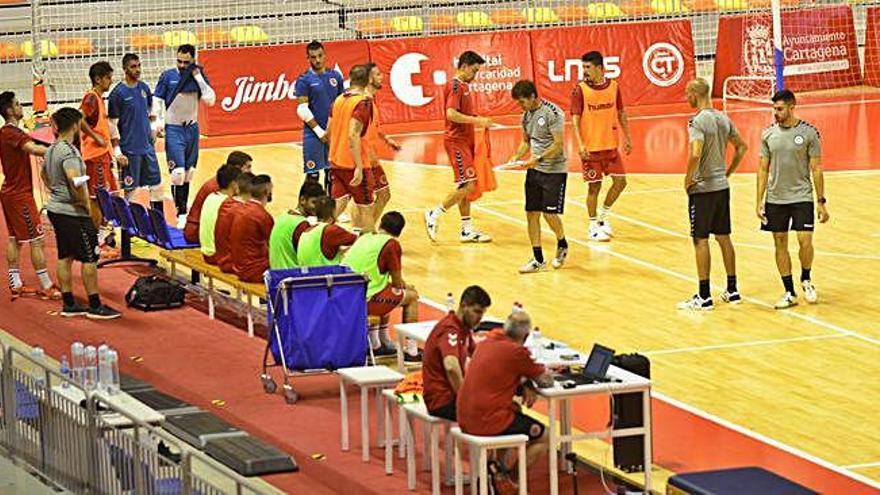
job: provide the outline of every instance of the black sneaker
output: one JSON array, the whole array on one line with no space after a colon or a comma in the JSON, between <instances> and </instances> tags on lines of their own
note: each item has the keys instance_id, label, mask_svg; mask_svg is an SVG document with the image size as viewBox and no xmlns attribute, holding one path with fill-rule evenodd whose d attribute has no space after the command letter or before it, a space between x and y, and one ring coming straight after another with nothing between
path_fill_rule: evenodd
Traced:
<instances>
[{"instance_id":1,"label":"black sneaker","mask_svg":"<svg viewBox=\"0 0 880 495\"><path fill-rule=\"evenodd\" d=\"M87 318L92 319L104 320L115 319L121 317L121 313L103 304L96 308L90 308L88 311Z\"/></svg>"},{"instance_id":2,"label":"black sneaker","mask_svg":"<svg viewBox=\"0 0 880 495\"><path fill-rule=\"evenodd\" d=\"M422 352L420 349L417 354L415 356L411 355L408 353L404 352L404 361L407 362L421 362L422 360Z\"/></svg>"},{"instance_id":3,"label":"black sneaker","mask_svg":"<svg viewBox=\"0 0 880 495\"><path fill-rule=\"evenodd\" d=\"M375 357L383 357L396 355L397 351L396 347L387 344L383 344L378 347L373 349L373 353Z\"/></svg>"},{"instance_id":4,"label":"black sneaker","mask_svg":"<svg viewBox=\"0 0 880 495\"><path fill-rule=\"evenodd\" d=\"M64 317L69 317L82 316L86 315L89 311L89 307L75 303L71 306L63 305L60 315Z\"/></svg>"}]
</instances>

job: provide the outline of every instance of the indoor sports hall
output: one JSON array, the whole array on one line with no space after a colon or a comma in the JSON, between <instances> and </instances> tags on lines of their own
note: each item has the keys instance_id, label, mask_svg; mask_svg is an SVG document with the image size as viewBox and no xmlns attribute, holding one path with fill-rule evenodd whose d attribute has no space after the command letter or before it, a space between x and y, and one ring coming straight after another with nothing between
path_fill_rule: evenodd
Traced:
<instances>
[{"instance_id":1,"label":"indoor sports hall","mask_svg":"<svg viewBox=\"0 0 880 495\"><path fill-rule=\"evenodd\" d=\"M74 261L71 291L58 281L59 254L71 244L53 211L58 192L40 178L57 160L30 152L28 177L39 216L26 221L42 226L46 272L35 274L32 242L15 242L16 200L3 200L9 287L0 288L0 493L165 493L324 494L473 493L880 494L880 352L880 298L873 285L880 272L880 137L880 1L785 0L301 0L280 2L209 0L0 0L0 93L12 90L24 109L20 117L0 103L6 124L28 136L13 143L6 125L0 139L4 184L12 183L8 149L53 149L66 142L55 113L68 106L86 114L75 126L85 170L94 117L108 122L113 181L99 187L92 208L99 208L97 279L102 303L122 314L116 319L66 317L68 292L82 302L92 293ZM403 214L401 277L419 293L411 309L393 309L388 323L370 310L370 279L347 266L272 269L250 281L210 264L196 216L196 242L185 239L187 217L204 183L219 180L234 151L246 152L253 176L272 178L262 207L275 221L302 206L301 187L328 162L334 179L354 199L334 224L363 238L385 223L364 223L378 196L361 206L357 188L373 191L375 171L350 184L336 175L338 157L362 153L383 170L390 198L383 211ZM540 425L550 448L525 465L526 435L477 435L429 411L421 362L409 358L415 344L427 371L432 339L451 309L461 319L462 293L477 284L492 298L473 334L476 351L467 358L458 410L482 347L510 337L517 322L529 315L526 349L554 380L522 381L535 395L521 412ZM747 148L729 178L729 226L736 262L734 289L714 229L710 238L709 300L695 264L693 170L701 170L700 113L728 119ZM138 54L141 81L152 91L149 122L160 178L157 185L132 184L117 147L125 120L115 114L114 90L132 81L122 56ZM810 217L779 249L780 231L770 232L761 180L780 185L772 136L784 136L793 121L792 155L803 163ZM526 211L533 172L545 159L524 118L556 105L563 177L554 209L564 228L565 255L549 219L530 224ZM611 124L623 169L600 172L599 209L586 204L597 171L584 169L585 122L594 92L588 65L619 92ZM153 274L174 289L174 308L139 310L130 289ZM474 127L474 167L470 169L448 137L460 127L449 113L487 119ZM466 220L455 204L439 211L461 172L477 189ZM113 68L111 87L97 90L100 111L84 103L97 85L89 70L102 60ZM334 123L361 118L342 101L352 94L369 101L370 121L354 131ZM186 129L199 158L178 168L175 126ZM533 80L538 104L527 112L512 93L519 80ZM314 87L339 92L317 111ZM176 125L182 94L196 118ZM737 160L725 137L718 145L725 166ZM466 77L466 51L481 57L476 74ZM812 238L813 262L805 267L799 243ZM792 259L787 283L777 266L787 251ZM328 159L310 155L326 132ZM449 103L462 84L469 108ZM369 91L357 91L358 69L366 70ZM321 42L321 70L315 69L313 40ZM599 377L586 372L609 351ZM601 67L584 59L590 51L602 52ZM386 352L385 326L397 352ZM38 289L47 274L58 287ZM326 229L315 248L325 254ZM163 87L180 73L177 90ZM377 328L383 345L371 344Z\"/></svg>"}]
</instances>

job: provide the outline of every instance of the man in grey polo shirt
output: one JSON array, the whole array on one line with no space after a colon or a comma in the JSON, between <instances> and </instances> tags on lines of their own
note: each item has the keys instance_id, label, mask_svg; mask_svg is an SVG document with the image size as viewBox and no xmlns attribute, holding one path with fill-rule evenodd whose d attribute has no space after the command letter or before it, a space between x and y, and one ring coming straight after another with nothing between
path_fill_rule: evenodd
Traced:
<instances>
[{"instance_id":1,"label":"man in grey polo shirt","mask_svg":"<svg viewBox=\"0 0 880 495\"><path fill-rule=\"evenodd\" d=\"M557 237L557 249L555 258L551 262L553 268L562 268L568 253L568 247L561 219L564 209L567 174L567 162L564 150L563 132L564 126L564 113L555 105L538 97L537 90L533 82L528 80L521 80L515 84L512 90L512 96L524 111L522 122L523 130L522 140L517 150L510 159L510 163L518 161L531 150L531 158L523 164L527 169L525 185L525 209L527 213L529 238L533 249L533 258L519 269L519 273L534 273L545 269L546 265L541 245L541 233L540 220L542 215Z\"/></svg>"},{"instance_id":2,"label":"man in grey polo shirt","mask_svg":"<svg viewBox=\"0 0 880 495\"><path fill-rule=\"evenodd\" d=\"M97 268L98 254L97 229L90 216L90 202L86 185L88 178L81 154L73 144L78 134L82 114L74 108L66 107L60 109L51 116L58 135L56 142L46 150L41 176L50 194L46 207L55 234L58 254L58 277L62 293L63 306L60 314L65 317L85 316L91 319L112 319L120 317L120 312L102 304L98 291ZM80 305L73 297L72 278L72 266L74 259L81 262L81 275L89 300L89 306Z\"/></svg>"},{"instance_id":3,"label":"man in grey polo shirt","mask_svg":"<svg viewBox=\"0 0 880 495\"><path fill-rule=\"evenodd\" d=\"M775 309L784 309L798 304L793 282L791 261L788 249L788 233L790 229L797 232L801 269L801 284L807 303L816 303L818 299L816 290L811 281L811 270L814 254L812 235L814 228L814 208L813 187L816 194L815 202L821 224L829 220L824 193L824 180L821 162L821 146L819 132L814 126L796 117L794 111L796 103L795 95L789 90L781 90L772 97L775 123L762 132L760 163L758 173L756 213L762 223L761 230L772 232L775 244L776 262L786 292L775 305Z\"/></svg>"},{"instance_id":4,"label":"man in grey polo shirt","mask_svg":"<svg viewBox=\"0 0 880 495\"><path fill-rule=\"evenodd\" d=\"M698 77L687 85L686 92L688 103L698 111L689 121L689 149L688 168L683 181L689 204L690 232L695 250L699 285L698 293L678 305L678 309L706 311L714 308L710 287L711 258L708 239L711 233L719 244L727 275L727 287L720 297L723 301L733 304L741 303L742 299L737 288L735 253L731 239L730 196L728 177L735 172L747 150L747 146L738 133L732 121L723 113L713 108L708 82ZM729 143L736 149L729 168L725 164L725 152Z\"/></svg>"}]
</instances>

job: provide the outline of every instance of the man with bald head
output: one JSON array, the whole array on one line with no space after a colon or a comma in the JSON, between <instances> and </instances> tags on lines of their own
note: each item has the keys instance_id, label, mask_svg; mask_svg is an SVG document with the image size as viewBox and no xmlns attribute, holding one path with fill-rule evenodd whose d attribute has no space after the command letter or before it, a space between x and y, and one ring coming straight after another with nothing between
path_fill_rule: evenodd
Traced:
<instances>
[{"instance_id":1,"label":"man with bald head","mask_svg":"<svg viewBox=\"0 0 880 495\"><path fill-rule=\"evenodd\" d=\"M698 293L678 305L678 309L705 311L712 310L714 306L710 289L710 253L708 241L709 235L713 234L720 247L727 274L727 288L720 296L723 301L737 305L743 301L737 289L735 255L730 235L731 231L729 203L730 199L728 178L738 167L748 148L731 120L723 113L713 108L709 85L704 79L698 78L687 84L686 93L688 103L698 112L688 120L689 149L687 170L684 179L684 187L689 199L690 234L695 248L699 287ZM728 142L734 146L735 152L729 168L725 163L725 153Z\"/></svg>"}]
</instances>

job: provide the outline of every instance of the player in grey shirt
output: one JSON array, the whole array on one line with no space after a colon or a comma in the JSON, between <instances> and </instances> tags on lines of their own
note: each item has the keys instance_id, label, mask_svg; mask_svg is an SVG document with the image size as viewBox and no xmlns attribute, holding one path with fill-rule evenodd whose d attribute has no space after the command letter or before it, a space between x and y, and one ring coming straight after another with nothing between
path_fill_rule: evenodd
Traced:
<instances>
[{"instance_id":1,"label":"player in grey shirt","mask_svg":"<svg viewBox=\"0 0 880 495\"><path fill-rule=\"evenodd\" d=\"M547 264L544 259L541 243L541 215L557 236L557 253L551 263L554 268L561 268L567 256L568 248L561 219L564 209L567 174L567 162L564 150L563 130L564 126L564 114L559 107L538 97L537 90L533 82L528 80L521 80L514 85L511 95L524 111L522 123L523 129L522 141L508 163L517 162L531 150L531 158L523 164L527 169L525 185L525 206L528 222L528 232L533 251L533 258L519 269L519 273L534 273L545 269Z\"/></svg>"},{"instance_id":2,"label":"player in grey shirt","mask_svg":"<svg viewBox=\"0 0 880 495\"><path fill-rule=\"evenodd\" d=\"M710 310L714 307L711 295L710 274L711 262L708 238L713 233L720 247L727 275L727 288L721 295L722 300L734 304L742 303L742 299L737 288L735 252L730 236L731 230L728 177L737 169L748 148L738 133L732 121L723 113L713 108L708 82L699 78L687 84L686 92L688 103L698 111L689 121L689 154L687 171L684 180L684 187L689 199L690 232L696 253L696 260L700 292L678 305L678 309L695 310ZM735 147L735 153L729 168L725 165L725 152L729 143Z\"/></svg>"},{"instance_id":3,"label":"player in grey shirt","mask_svg":"<svg viewBox=\"0 0 880 495\"><path fill-rule=\"evenodd\" d=\"M824 193L824 179L821 164L821 144L818 130L810 124L795 117L796 96L789 90L781 90L772 97L775 123L763 131L761 138L761 150L757 186L756 214L762 222L761 230L772 232L774 239L777 265L786 292L774 307L784 309L798 304L793 282L791 261L788 249L788 233L790 229L797 232L801 269L801 284L807 303L815 303L818 299L816 290L811 281L811 269L814 256L812 237L815 217L813 191L815 187L819 221L823 223L829 220Z\"/></svg>"}]
</instances>

